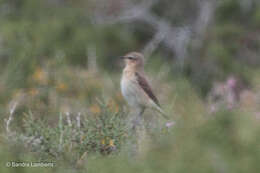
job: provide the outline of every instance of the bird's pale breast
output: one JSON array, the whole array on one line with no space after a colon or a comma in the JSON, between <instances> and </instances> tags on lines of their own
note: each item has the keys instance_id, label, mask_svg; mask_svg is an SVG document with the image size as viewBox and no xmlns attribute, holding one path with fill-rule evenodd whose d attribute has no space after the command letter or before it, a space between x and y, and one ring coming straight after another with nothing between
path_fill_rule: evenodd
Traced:
<instances>
[{"instance_id":1,"label":"bird's pale breast","mask_svg":"<svg viewBox=\"0 0 260 173\"><path fill-rule=\"evenodd\" d=\"M140 106L141 102L140 97L140 92L135 79L133 75L133 77L129 76L123 74L121 81L121 91L123 96L129 105L133 107L138 106Z\"/></svg>"}]
</instances>

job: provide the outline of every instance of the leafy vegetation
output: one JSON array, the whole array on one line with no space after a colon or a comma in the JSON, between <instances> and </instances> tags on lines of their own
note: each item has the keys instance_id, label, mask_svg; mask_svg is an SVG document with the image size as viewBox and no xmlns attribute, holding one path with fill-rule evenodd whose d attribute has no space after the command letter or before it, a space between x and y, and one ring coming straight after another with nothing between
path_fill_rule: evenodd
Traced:
<instances>
[{"instance_id":1,"label":"leafy vegetation","mask_svg":"<svg viewBox=\"0 0 260 173\"><path fill-rule=\"evenodd\" d=\"M235 172L259 172L260 152L259 144L260 138L260 129L259 125L260 107L259 47L260 43L260 8L258 0L248 0L249 5L242 0L223 0L217 4L212 21L202 34L203 38L199 41L194 39L187 45L187 57L183 59L162 41L147 59L145 67L148 75L152 77L152 87L165 111L175 123L168 122L151 110L145 111L145 134L137 137L129 127L131 112L123 99L119 88L122 63L118 57L130 51L145 49L157 31L147 22L138 21L117 22L113 19L124 10L122 2L118 0L103 1L81 0L74 1L68 0L39 1L31 0L0 0L0 117L0 156L0 172L96 172L197 172ZM197 1L171 1L159 1L151 7L151 12L165 23L175 27L188 26L195 22L199 7ZM10 161L19 162L53 162L55 167L9 167L5 165ZM98 23L103 16L111 17L102 24ZM132 151L137 146L143 149L137 154Z\"/></svg>"}]
</instances>

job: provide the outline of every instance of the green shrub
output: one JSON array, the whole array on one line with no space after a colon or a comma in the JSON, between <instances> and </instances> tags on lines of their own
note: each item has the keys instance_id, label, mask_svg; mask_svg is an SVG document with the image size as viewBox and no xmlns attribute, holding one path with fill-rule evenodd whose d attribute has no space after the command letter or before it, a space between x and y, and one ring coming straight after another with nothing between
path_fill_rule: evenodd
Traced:
<instances>
[{"instance_id":1,"label":"green shrub","mask_svg":"<svg viewBox=\"0 0 260 173\"><path fill-rule=\"evenodd\" d=\"M108 104L105 104L100 102L95 113L89 114L75 115L68 113L60 113L58 122L50 125L46 119L40 119L31 112L28 113L23 120L24 133L18 134L18 139L25 140L30 140L28 149L39 154L40 158L44 159L49 158L62 159L67 158L76 163L84 153L93 154L93 153L105 155L109 154L118 153L124 144L129 134L125 122L126 113L121 111L113 112Z\"/></svg>"}]
</instances>

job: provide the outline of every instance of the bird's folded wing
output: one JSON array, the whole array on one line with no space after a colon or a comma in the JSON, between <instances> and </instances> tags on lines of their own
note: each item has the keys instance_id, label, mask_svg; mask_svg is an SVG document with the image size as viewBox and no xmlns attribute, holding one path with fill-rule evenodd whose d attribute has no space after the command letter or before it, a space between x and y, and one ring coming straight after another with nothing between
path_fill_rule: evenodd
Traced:
<instances>
[{"instance_id":1,"label":"bird's folded wing","mask_svg":"<svg viewBox=\"0 0 260 173\"><path fill-rule=\"evenodd\" d=\"M148 83L146 79L138 73L136 71L135 75L137 79L137 81L139 85L150 99L158 106L160 107L159 101L158 100L154 94L153 93L151 88Z\"/></svg>"}]
</instances>

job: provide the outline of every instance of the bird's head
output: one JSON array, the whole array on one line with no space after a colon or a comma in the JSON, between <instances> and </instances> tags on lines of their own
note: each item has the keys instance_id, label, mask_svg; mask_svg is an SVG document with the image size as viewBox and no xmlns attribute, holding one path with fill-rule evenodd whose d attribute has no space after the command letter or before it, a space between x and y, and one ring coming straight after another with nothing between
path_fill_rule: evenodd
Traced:
<instances>
[{"instance_id":1,"label":"bird's head","mask_svg":"<svg viewBox=\"0 0 260 173\"><path fill-rule=\"evenodd\" d=\"M137 70L138 69L142 69L144 65L144 58L143 54L136 52L131 52L127 54L126 55L121 57L123 60L124 58L125 63L128 68L132 68Z\"/></svg>"}]
</instances>

